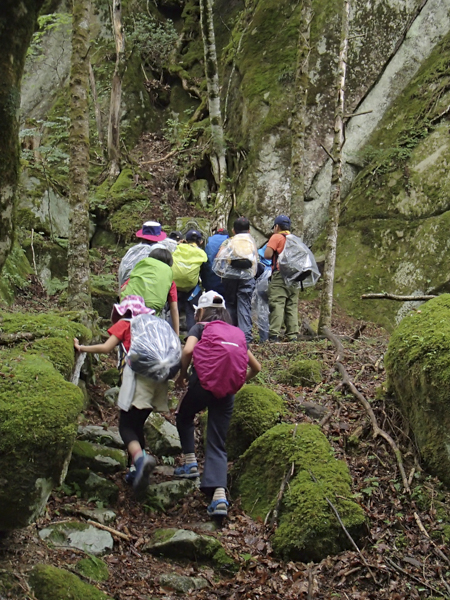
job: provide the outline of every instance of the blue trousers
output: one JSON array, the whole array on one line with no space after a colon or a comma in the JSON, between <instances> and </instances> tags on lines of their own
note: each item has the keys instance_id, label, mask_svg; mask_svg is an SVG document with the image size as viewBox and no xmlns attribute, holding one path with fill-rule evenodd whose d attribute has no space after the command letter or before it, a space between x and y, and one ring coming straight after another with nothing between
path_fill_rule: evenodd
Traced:
<instances>
[{"instance_id":1,"label":"blue trousers","mask_svg":"<svg viewBox=\"0 0 450 600\"><path fill-rule=\"evenodd\" d=\"M229 395L218 400L211 392L206 391L201 385L195 371L191 376L188 389L182 400L176 419L176 423L184 455L195 452L194 428L194 418L197 413L208 407L207 436L205 461L201 484L202 491L211 496L217 487L227 488L227 455L225 447L226 438L234 404L234 395Z\"/></svg>"},{"instance_id":2,"label":"blue trousers","mask_svg":"<svg viewBox=\"0 0 450 600\"><path fill-rule=\"evenodd\" d=\"M253 341L252 328L252 298L255 285L255 278L249 279L223 279L224 289L224 296L227 308L231 316L234 325L239 327L244 333L248 345Z\"/></svg>"}]
</instances>

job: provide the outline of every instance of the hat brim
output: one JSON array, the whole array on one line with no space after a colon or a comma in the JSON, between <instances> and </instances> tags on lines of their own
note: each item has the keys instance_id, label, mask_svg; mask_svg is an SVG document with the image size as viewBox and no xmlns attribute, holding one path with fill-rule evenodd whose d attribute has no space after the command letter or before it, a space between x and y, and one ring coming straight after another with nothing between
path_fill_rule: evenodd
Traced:
<instances>
[{"instance_id":1,"label":"hat brim","mask_svg":"<svg viewBox=\"0 0 450 600\"><path fill-rule=\"evenodd\" d=\"M164 232L160 232L162 233L158 236L152 235L144 235L141 228L137 233L136 231L136 237L150 241L154 241L156 242L164 240L167 236L168 235Z\"/></svg>"}]
</instances>

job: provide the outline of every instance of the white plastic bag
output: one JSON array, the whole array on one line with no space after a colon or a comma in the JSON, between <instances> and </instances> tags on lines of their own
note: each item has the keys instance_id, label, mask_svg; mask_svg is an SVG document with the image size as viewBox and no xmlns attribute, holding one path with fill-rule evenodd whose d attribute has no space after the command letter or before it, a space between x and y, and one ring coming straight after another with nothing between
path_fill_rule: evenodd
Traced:
<instances>
[{"instance_id":1,"label":"white plastic bag","mask_svg":"<svg viewBox=\"0 0 450 600\"><path fill-rule=\"evenodd\" d=\"M257 271L258 255L256 244L252 236L247 233L242 233L227 239L221 245L213 262L213 270L219 277L227 279L249 279L255 277Z\"/></svg>"},{"instance_id":2,"label":"white plastic bag","mask_svg":"<svg viewBox=\"0 0 450 600\"><path fill-rule=\"evenodd\" d=\"M286 236L286 244L278 259L278 266L281 274L286 285L290 287L303 288L315 285L320 276L320 272L312 252L297 236L290 234Z\"/></svg>"},{"instance_id":3,"label":"white plastic bag","mask_svg":"<svg viewBox=\"0 0 450 600\"><path fill-rule=\"evenodd\" d=\"M129 249L121 261L118 272L119 288L121 288L128 279L133 268L142 260L149 257L152 250L152 246L145 244L137 244Z\"/></svg>"},{"instance_id":4,"label":"white plastic bag","mask_svg":"<svg viewBox=\"0 0 450 600\"><path fill-rule=\"evenodd\" d=\"M174 376L180 367L181 355L181 345L178 337L170 325L160 318L149 314L141 314L131 320L131 346L126 358L126 363L134 372L159 382L165 381Z\"/></svg>"}]
</instances>

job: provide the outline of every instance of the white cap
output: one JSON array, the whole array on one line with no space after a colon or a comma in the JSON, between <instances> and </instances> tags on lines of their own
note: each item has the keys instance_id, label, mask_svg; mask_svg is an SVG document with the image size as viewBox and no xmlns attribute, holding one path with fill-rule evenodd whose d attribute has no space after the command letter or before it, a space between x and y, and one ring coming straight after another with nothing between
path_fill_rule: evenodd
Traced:
<instances>
[{"instance_id":1,"label":"white cap","mask_svg":"<svg viewBox=\"0 0 450 600\"><path fill-rule=\"evenodd\" d=\"M199 299L198 306L193 305L195 310L211 307L218 308L226 308L225 300L220 294L212 290L211 291L205 292L201 295ZM220 300L220 304L217 300L218 297ZM214 302L215 298L216 302Z\"/></svg>"}]
</instances>

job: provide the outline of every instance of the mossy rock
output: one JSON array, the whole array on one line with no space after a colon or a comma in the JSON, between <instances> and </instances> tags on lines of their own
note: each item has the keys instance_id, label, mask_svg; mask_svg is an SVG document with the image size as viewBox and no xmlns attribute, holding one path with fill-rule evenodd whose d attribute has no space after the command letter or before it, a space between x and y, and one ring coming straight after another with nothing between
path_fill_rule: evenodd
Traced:
<instances>
[{"instance_id":1,"label":"mossy rock","mask_svg":"<svg viewBox=\"0 0 450 600\"><path fill-rule=\"evenodd\" d=\"M444 294L423 305L420 310L403 319L391 337L385 359L388 387L394 396L402 412L409 422L424 462L429 471L440 478L449 487L450 485L450 349L448 341L450 337L450 294Z\"/></svg>"},{"instance_id":2,"label":"mossy rock","mask_svg":"<svg viewBox=\"0 0 450 600\"><path fill-rule=\"evenodd\" d=\"M279 424L258 438L239 460L232 473L232 493L234 497L240 496L244 510L253 517L264 520L269 512L275 508L281 484L293 463L294 473L285 489L279 512L279 526L271 539L275 553L286 560L317 561L351 547L350 543L326 499L330 499L338 511L345 526L355 540L362 536L365 520L365 514L361 507L351 499L351 478L346 463L335 459L333 449L319 427L305 423L296 424Z\"/></svg>"},{"instance_id":3,"label":"mossy rock","mask_svg":"<svg viewBox=\"0 0 450 600\"><path fill-rule=\"evenodd\" d=\"M246 385L236 394L233 412L228 432L226 446L229 460L235 460L247 450L254 440L275 425L286 411L285 404L281 397L271 390L256 385Z\"/></svg>"},{"instance_id":4,"label":"mossy rock","mask_svg":"<svg viewBox=\"0 0 450 600\"><path fill-rule=\"evenodd\" d=\"M108 474L113 474L126 468L127 460L127 455L123 450L111 448L98 444L87 441L76 440L73 446L72 457L69 468L72 469L88 469L93 472Z\"/></svg>"},{"instance_id":5,"label":"mossy rock","mask_svg":"<svg viewBox=\"0 0 450 600\"><path fill-rule=\"evenodd\" d=\"M289 365L288 369L280 372L277 378L279 382L294 386L312 387L322 381L322 362L315 360L301 359L293 362Z\"/></svg>"},{"instance_id":6,"label":"mossy rock","mask_svg":"<svg viewBox=\"0 0 450 600\"><path fill-rule=\"evenodd\" d=\"M29 581L31 587L37 600L59 600L63 599L74 600L112 600L110 597L93 586L84 582L77 576L65 570L48 565L38 564L32 569Z\"/></svg>"},{"instance_id":7,"label":"mossy rock","mask_svg":"<svg viewBox=\"0 0 450 600\"><path fill-rule=\"evenodd\" d=\"M100 374L100 379L111 387L115 387L119 385L120 379L120 374L118 369L116 368L112 368L105 371Z\"/></svg>"},{"instance_id":8,"label":"mossy rock","mask_svg":"<svg viewBox=\"0 0 450 600\"><path fill-rule=\"evenodd\" d=\"M28 277L33 271L29 262L23 250L18 244L15 243L6 261L1 273L0 284L0 300L8 304L12 304L17 290L26 288L29 284Z\"/></svg>"},{"instance_id":9,"label":"mossy rock","mask_svg":"<svg viewBox=\"0 0 450 600\"><path fill-rule=\"evenodd\" d=\"M76 570L83 576L98 582L107 581L109 578L109 571L107 566L105 562L99 558L95 556L91 555L78 561L76 565Z\"/></svg>"},{"instance_id":10,"label":"mossy rock","mask_svg":"<svg viewBox=\"0 0 450 600\"><path fill-rule=\"evenodd\" d=\"M91 334L84 326L57 315L29 315L17 314L4 314L0 327L4 334L26 332L34 334L37 339L2 350L0 358L0 371L5 375L0 390L0 468L3 484L0 488L0 530L7 530L26 526L42 512L52 488L60 482L66 470L77 428L77 418L83 407L83 394L79 388L63 378L71 372L74 362L73 336L88 342ZM22 477L17 477L19 471Z\"/></svg>"},{"instance_id":11,"label":"mossy rock","mask_svg":"<svg viewBox=\"0 0 450 600\"><path fill-rule=\"evenodd\" d=\"M65 488L70 493L76 493L85 499L90 499L94 498L106 505L116 504L118 498L119 490L115 483L86 469L73 469L68 472L65 481Z\"/></svg>"}]
</instances>

